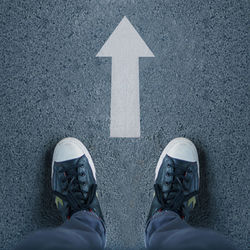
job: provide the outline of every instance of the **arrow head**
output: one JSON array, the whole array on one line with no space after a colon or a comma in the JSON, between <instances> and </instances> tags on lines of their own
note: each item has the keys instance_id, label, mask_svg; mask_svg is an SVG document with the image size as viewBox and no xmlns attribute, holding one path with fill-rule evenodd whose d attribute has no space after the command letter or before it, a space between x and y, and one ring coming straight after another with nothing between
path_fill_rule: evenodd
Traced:
<instances>
[{"instance_id":1,"label":"arrow head","mask_svg":"<svg viewBox=\"0 0 250 250\"><path fill-rule=\"evenodd\" d=\"M121 57L126 57L130 56L137 57L154 57L153 53L151 51L143 40L133 26L129 21L126 16L125 16L113 32L109 38L105 43L101 49L96 56L99 57L112 57L116 56Z\"/></svg>"}]
</instances>

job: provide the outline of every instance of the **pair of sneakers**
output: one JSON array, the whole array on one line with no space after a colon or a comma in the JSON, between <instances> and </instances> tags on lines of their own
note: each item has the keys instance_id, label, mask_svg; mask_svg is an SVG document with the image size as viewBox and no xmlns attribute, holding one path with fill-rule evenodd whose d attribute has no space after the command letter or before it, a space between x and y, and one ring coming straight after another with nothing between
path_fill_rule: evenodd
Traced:
<instances>
[{"instance_id":1,"label":"pair of sneakers","mask_svg":"<svg viewBox=\"0 0 250 250\"><path fill-rule=\"evenodd\" d=\"M93 161L87 149L78 139L68 137L62 140L56 145L53 156L51 181L52 179L52 188L56 205L64 221L68 219L76 212L83 210L92 211L104 222L104 219L96 193L97 186L96 181L96 172ZM195 146L190 140L183 138L176 138L167 145L160 156L155 172L155 185L154 183L155 194L151 206L147 221L151 219L154 214L160 211L167 210L174 211L182 218L187 220L192 209L194 208L199 187L199 166L197 150Z\"/></svg>"}]
</instances>

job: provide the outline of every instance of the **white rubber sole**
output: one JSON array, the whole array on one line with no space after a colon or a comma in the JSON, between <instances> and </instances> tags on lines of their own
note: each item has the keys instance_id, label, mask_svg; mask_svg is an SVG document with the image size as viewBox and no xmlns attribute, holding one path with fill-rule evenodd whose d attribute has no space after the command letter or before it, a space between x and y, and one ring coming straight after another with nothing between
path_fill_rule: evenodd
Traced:
<instances>
[{"instance_id":1,"label":"white rubber sole","mask_svg":"<svg viewBox=\"0 0 250 250\"><path fill-rule=\"evenodd\" d=\"M75 138L71 137L67 137L58 142L54 150L55 151L58 146L62 146L62 144L69 143L74 144L79 147L82 151L82 157L84 154L87 158L94 176L94 177L96 181L96 170L92 159L90 155L90 154L87 149L81 141ZM54 159L54 155L53 153L52 165L51 176L51 180L53 176L53 168L55 160Z\"/></svg>"},{"instance_id":2,"label":"white rubber sole","mask_svg":"<svg viewBox=\"0 0 250 250\"><path fill-rule=\"evenodd\" d=\"M179 143L185 143L189 145L191 150L193 151L193 153L195 156L198 168L198 175L200 179L200 177L199 162L197 149L196 148L194 144L191 140L181 137L177 138L176 138L170 141L164 149L158 161L155 171L155 180L156 180L161 166L164 158L165 158L166 155L168 155L171 157L176 158L172 156L168 154L168 153L172 147ZM182 160L186 160L184 159L179 159Z\"/></svg>"}]
</instances>

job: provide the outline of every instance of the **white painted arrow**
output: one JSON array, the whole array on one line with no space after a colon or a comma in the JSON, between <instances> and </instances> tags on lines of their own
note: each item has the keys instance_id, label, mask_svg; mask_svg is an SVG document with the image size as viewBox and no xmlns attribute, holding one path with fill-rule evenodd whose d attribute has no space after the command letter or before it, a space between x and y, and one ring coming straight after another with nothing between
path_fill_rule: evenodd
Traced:
<instances>
[{"instance_id":1,"label":"white painted arrow","mask_svg":"<svg viewBox=\"0 0 250 250\"><path fill-rule=\"evenodd\" d=\"M154 57L153 53L150 50L132 25L125 16L98 53L96 57L112 57L111 99L111 114L110 137L140 137L140 114L139 91L139 57Z\"/></svg>"}]
</instances>

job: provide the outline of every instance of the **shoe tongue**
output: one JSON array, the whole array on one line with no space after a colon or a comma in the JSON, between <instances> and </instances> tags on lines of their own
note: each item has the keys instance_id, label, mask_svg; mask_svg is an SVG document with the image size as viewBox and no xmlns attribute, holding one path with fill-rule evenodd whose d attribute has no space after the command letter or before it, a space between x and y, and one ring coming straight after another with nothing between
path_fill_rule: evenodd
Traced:
<instances>
[{"instance_id":1,"label":"shoe tongue","mask_svg":"<svg viewBox=\"0 0 250 250\"><path fill-rule=\"evenodd\" d=\"M172 198L176 195L176 192L172 192L172 190L178 190L180 184L174 180L173 174L183 174L183 176L184 176L186 168L190 165L190 162L185 161L178 159L172 158L167 155L164 159L157 178L156 183L157 183L161 186L161 190L163 193L163 197L166 201Z\"/></svg>"},{"instance_id":2,"label":"shoe tongue","mask_svg":"<svg viewBox=\"0 0 250 250\"><path fill-rule=\"evenodd\" d=\"M185 161L180 159L172 158L171 156L171 159L174 165L178 167L181 166L182 167L186 167L190 165L190 163L191 163L193 162Z\"/></svg>"},{"instance_id":3,"label":"shoe tongue","mask_svg":"<svg viewBox=\"0 0 250 250\"><path fill-rule=\"evenodd\" d=\"M63 168L67 170L67 169L71 169L73 167L71 166L76 166L79 161L79 160L81 157L73 159L71 159L66 161L60 162L55 162L55 164L56 164L63 167Z\"/></svg>"}]
</instances>

